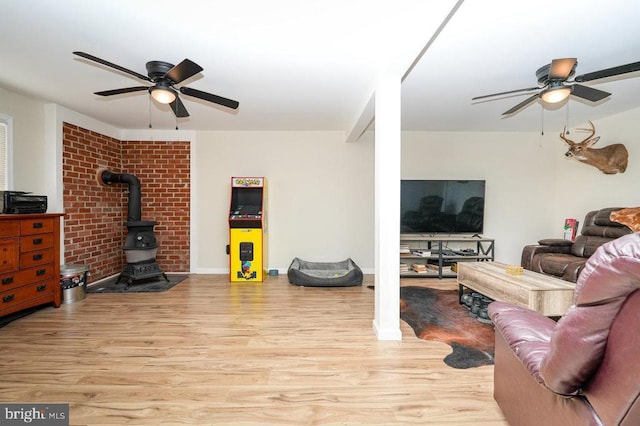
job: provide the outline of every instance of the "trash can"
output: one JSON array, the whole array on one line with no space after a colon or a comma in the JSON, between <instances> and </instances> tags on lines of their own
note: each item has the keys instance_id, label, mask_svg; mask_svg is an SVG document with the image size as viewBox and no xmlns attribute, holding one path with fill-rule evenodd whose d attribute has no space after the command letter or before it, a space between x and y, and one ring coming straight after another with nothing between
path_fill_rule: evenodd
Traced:
<instances>
[{"instance_id":1,"label":"trash can","mask_svg":"<svg viewBox=\"0 0 640 426\"><path fill-rule=\"evenodd\" d=\"M62 303L71 303L85 299L86 291L86 280L88 272L88 268L86 265L72 264L60 266L60 282L62 294Z\"/></svg>"}]
</instances>

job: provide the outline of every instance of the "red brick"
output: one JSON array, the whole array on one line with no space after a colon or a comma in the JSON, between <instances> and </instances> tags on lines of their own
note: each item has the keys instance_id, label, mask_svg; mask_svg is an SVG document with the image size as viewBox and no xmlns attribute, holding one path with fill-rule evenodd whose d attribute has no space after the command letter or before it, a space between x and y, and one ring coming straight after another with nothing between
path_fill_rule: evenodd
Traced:
<instances>
[{"instance_id":1,"label":"red brick","mask_svg":"<svg viewBox=\"0 0 640 426\"><path fill-rule=\"evenodd\" d=\"M138 141L120 141L95 132L65 123L63 127L63 172L65 219L65 262L70 263L81 263L90 266L92 281L121 272L124 262L124 256L122 251L126 230L122 225L126 220L127 210L127 189L120 186L100 186L95 179L98 168L109 167L114 173L128 173L136 175L141 180L143 219L163 222L156 227L158 241L163 242L158 251L157 261L165 272L188 272L190 268L189 261L189 225L190 148L188 142ZM178 198L178 190L184 197Z\"/></svg>"}]
</instances>

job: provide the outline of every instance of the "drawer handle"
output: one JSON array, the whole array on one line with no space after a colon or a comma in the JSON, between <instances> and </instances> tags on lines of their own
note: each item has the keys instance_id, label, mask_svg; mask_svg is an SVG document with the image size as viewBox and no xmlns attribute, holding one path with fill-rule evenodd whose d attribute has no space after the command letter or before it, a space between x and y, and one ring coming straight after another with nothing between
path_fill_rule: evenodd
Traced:
<instances>
[{"instance_id":1,"label":"drawer handle","mask_svg":"<svg viewBox=\"0 0 640 426\"><path fill-rule=\"evenodd\" d=\"M36 261L38 260L42 260L43 258L43 254L39 253L38 254L34 254L32 257L32 260Z\"/></svg>"},{"instance_id":2,"label":"drawer handle","mask_svg":"<svg viewBox=\"0 0 640 426\"><path fill-rule=\"evenodd\" d=\"M12 301L14 298L14 294L10 294L10 295L3 296L3 303L7 303Z\"/></svg>"},{"instance_id":3,"label":"drawer handle","mask_svg":"<svg viewBox=\"0 0 640 426\"><path fill-rule=\"evenodd\" d=\"M36 276L41 276L46 274L46 269L40 269L36 271Z\"/></svg>"},{"instance_id":4,"label":"drawer handle","mask_svg":"<svg viewBox=\"0 0 640 426\"><path fill-rule=\"evenodd\" d=\"M37 287L37 292L41 292L45 290L47 286L46 284L42 284Z\"/></svg>"},{"instance_id":5,"label":"drawer handle","mask_svg":"<svg viewBox=\"0 0 640 426\"><path fill-rule=\"evenodd\" d=\"M43 223L41 222L34 222L33 224L33 228L35 229L39 229L43 227Z\"/></svg>"},{"instance_id":6,"label":"drawer handle","mask_svg":"<svg viewBox=\"0 0 640 426\"><path fill-rule=\"evenodd\" d=\"M14 277L7 277L2 279L2 285L8 285L13 283L14 281Z\"/></svg>"},{"instance_id":7,"label":"drawer handle","mask_svg":"<svg viewBox=\"0 0 640 426\"><path fill-rule=\"evenodd\" d=\"M35 238L37 239L33 239L32 241L34 245L39 245L43 243L43 239L41 238Z\"/></svg>"}]
</instances>

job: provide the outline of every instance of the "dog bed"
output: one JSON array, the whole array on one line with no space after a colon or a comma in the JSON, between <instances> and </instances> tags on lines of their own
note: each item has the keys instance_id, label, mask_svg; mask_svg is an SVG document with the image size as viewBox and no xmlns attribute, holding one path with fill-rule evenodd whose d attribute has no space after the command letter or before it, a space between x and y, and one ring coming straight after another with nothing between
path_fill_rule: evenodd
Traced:
<instances>
[{"instance_id":1,"label":"dog bed","mask_svg":"<svg viewBox=\"0 0 640 426\"><path fill-rule=\"evenodd\" d=\"M291 284L303 286L325 286L329 287L348 286L354 286L361 285L363 280L363 272L351 258L338 262L310 262L298 258L294 258L288 270L288 279Z\"/></svg>"}]
</instances>

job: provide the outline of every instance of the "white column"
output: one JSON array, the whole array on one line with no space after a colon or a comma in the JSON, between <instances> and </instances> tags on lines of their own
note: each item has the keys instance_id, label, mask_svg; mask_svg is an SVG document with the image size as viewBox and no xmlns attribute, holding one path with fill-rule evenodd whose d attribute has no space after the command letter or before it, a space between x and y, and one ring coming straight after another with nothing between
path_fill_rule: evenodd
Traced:
<instances>
[{"instance_id":1,"label":"white column","mask_svg":"<svg viewBox=\"0 0 640 426\"><path fill-rule=\"evenodd\" d=\"M401 340L402 336L400 329L399 306L400 300L399 295L400 281L399 277L400 201L401 153L401 73L389 72L380 78L375 95L375 317L372 324L379 340Z\"/></svg>"}]
</instances>

